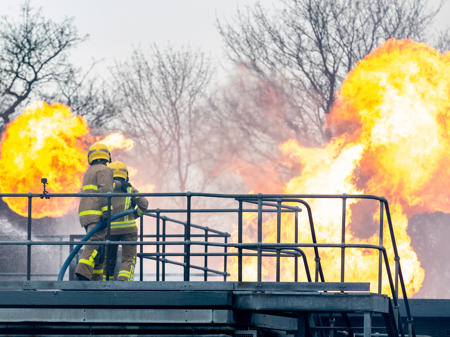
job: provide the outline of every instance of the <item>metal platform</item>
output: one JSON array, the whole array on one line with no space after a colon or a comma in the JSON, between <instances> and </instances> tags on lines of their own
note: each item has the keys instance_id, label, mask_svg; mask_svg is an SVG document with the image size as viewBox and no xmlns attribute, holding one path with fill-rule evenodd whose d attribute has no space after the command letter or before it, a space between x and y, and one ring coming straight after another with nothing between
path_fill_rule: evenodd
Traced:
<instances>
[{"instance_id":1,"label":"metal platform","mask_svg":"<svg viewBox=\"0 0 450 337\"><path fill-rule=\"evenodd\" d=\"M109 333L120 333L133 331L140 334L161 331L179 334L193 331L197 334L214 333L224 333L232 336L236 330L245 327L251 322L267 329L294 333L298 336L306 335L305 319L309 314L330 311L338 312L380 314L389 312L389 300L387 296L369 293L369 283L261 283L213 282L61 282L30 281L19 282L0 282L0 332L9 334L27 331L50 334L89 331L96 334Z\"/></svg>"},{"instance_id":2,"label":"metal platform","mask_svg":"<svg viewBox=\"0 0 450 337\"><path fill-rule=\"evenodd\" d=\"M240 336L244 328L259 332L259 336L308 336L308 329L313 315L322 316L333 311L337 336L348 327L339 327L343 320L339 314L346 313L353 324L364 319L364 314L371 317L373 326L379 326L382 322L376 317L389 312L389 301L388 296L370 293L368 283L282 283L193 282L102 282L4 281L0 284L0 333L10 336L112 336L157 336L166 335L187 336L200 335L205 337ZM450 326L450 300L416 300L410 302L418 332L432 336L445 336ZM403 302L399 308L404 311Z\"/></svg>"}]
</instances>

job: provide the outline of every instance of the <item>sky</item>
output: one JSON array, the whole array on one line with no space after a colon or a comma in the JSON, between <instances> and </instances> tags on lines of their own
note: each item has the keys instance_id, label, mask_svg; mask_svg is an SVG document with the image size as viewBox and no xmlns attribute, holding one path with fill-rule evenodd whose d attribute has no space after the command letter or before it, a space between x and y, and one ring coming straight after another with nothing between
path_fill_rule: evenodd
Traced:
<instances>
[{"instance_id":1,"label":"sky","mask_svg":"<svg viewBox=\"0 0 450 337\"><path fill-rule=\"evenodd\" d=\"M94 60L101 60L104 65L113 64L115 60L123 60L127 58L135 47L148 47L154 43L162 47L170 45L174 47L187 46L205 51L212 59L218 62L224 58L222 41L217 31L216 24L216 17L231 18L238 7L242 8L254 4L257 0L130 0L125 1L111 0L82 0L72 1L50 0L29 0L33 8L42 8L44 15L58 21L65 17L74 17L74 23L82 35L88 34L90 38L72 51L73 63L87 67ZM0 2L0 13L16 19L19 15L21 1L4 1ZM271 6L273 0L262 0L263 5Z\"/></svg>"},{"instance_id":2,"label":"sky","mask_svg":"<svg viewBox=\"0 0 450 337\"><path fill-rule=\"evenodd\" d=\"M72 62L86 68L95 60L100 62L96 69L104 69L118 61L122 61L131 55L133 48L138 47L146 48L154 43L161 47L169 45L175 47L188 45L195 49L201 49L209 55L214 63L220 67L226 62L221 38L217 30L216 23L216 17L232 20L237 8L243 8L254 5L258 0L104 0L78 0L74 1L50 0L29 0L33 8L42 8L43 14L59 22L65 17L74 17L74 23L82 35L88 34L90 38L72 51ZM1 0L0 5L0 15L6 15L12 18L19 18L21 1L17 0L11 1ZM437 27L445 27L448 23L450 16L450 0L445 0L445 5L437 19ZM259 0L265 8L270 8L279 1L276 0ZM429 0L435 2L439 0Z\"/></svg>"}]
</instances>

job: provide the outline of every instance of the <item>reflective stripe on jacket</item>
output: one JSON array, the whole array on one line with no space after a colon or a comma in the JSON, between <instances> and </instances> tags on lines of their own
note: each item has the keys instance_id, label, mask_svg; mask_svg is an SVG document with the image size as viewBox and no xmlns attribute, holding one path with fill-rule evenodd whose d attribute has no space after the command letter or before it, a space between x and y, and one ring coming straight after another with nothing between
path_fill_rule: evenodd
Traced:
<instances>
[{"instance_id":1,"label":"reflective stripe on jacket","mask_svg":"<svg viewBox=\"0 0 450 337\"><path fill-rule=\"evenodd\" d=\"M102 215L107 212L107 197L96 197L95 193L105 193L113 191L113 174L111 169L105 165L101 164L95 164L90 166L89 166L83 178L83 184L81 190L82 193L92 194L92 196L80 198L79 210L78 211L81 226L86 226L92 223L98 223L100 220Z\"/></svg>"},{"instance_id":2,"label":"reflective stripe on jacket","mask_svg":"<svg viewBox=\"0 0 450 337\"><path fill-rule=\"evenodd\" d=\"M137 205L137 211L143 214L148 206L148 200L143 197L137 197L126 196L122 197L113 197L112 200L112 215L117 214L126 210L133 208ZM137 232L135 217L133 213L132 213L124 217L114 220L111 224L111 233L116 234L123 234ZM123 193L122 186L123 182L119 180L114 180L114 193ZM131 185L127 187L127 193L140 193Z\"/></svg>"}]
</instances>

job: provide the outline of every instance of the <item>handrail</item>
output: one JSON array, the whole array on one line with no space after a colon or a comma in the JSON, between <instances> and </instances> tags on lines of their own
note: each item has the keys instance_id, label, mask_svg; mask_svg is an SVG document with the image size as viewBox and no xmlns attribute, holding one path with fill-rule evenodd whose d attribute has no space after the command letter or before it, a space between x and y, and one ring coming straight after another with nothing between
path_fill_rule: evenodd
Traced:
<instances>
[{"instance_id":1,"label":"handrail","mask_svg":"<svg viewBox=\"0 0 450 337\"><path fill-rule=\"evenodd\" d=\"M241 194L211 193L189 192L181 192L173 193L175 192L157 193L152 192L138 193L124 193L120 192L116 193L106 192L108 193L96 193L96 196L103 197L119 197L124 195L133 196L160 197L188 197L186 196L197 197L224 198L232 199L253 198L263 197L270 199L270 198L303 199L341 199L344 195L346 198L365 199L370 199L382 201L387 201L384 197L366 194L288 194ZM70 193L49 193L45 194L49 199L53 197L90 197L85 193L80 192ZM42 197L43 193L0 193L0 197Z\"/></svg>"},{"instance_id":2,"label":"handrail","mask_svg":"<svg viewBox=\"0 0 450 337\"><path fill-rule=\"evenodd\" d=\"M232 236L229 233L220 231L204 226L193 224L191 222L190 227L202 230L207 230L219 235L222 237L228 237ZM160 216L161 219L164 219L174 223L180 224L184 226L187 226L186 222L172 218L165 216ZM157 219L158 215L151 212L146 211L145 214L146 215Z\"/></svg>"},{"instance_id":3,"label":"handrail","mask_svg":"<svg viewBox=\"0 0 450 337\"><path fill-rule=\"evenodd\" d=\"M402 289L402 293L405 305L408 323L409 335L414 337L416 336L413 321L409 304L407 296L406 289L403 277L403 275L400 263L400 257L398 253L395 236L392 223L391 215L389 209L389 205L387 200L383 200L384 203L390 232L394 253L394 257L396 265L396 271L398 268L398 274L400 278L400 284ZM396 295L394 298L398 297L397 296L397 289L394 287ZM398 303L394 303L398 309Z\"/></svg>"},{"instance_id":4,"label":"handrail","mask_svg":"<svg viewBox=\"0 0 450 337\"><path fill-rule=\"evenodd\" d=\"M301 199L295 198L278 198L274 199L272 198L267 199L272 201L276 200L280 200L281 202L285 201L286 202L295 202L303 204L307 210L309 223L310 227L310 231L313 243L317 243L317 241L314 224L311 207L310 206L307 202ZM321 276L320 277L321 282L325 282L323 271L321 264L320 256L317 247L314 248L315 260L318 268L316 271L316 282L317 280L317 276Z\"/></svg>"},{"instance_id":5,"label":"handrail","mask_svg":"<svg viewBox=\"0 0 450 337\"><path fill-rule=\"evenodd\" d=\"M185 208L148 210L144 216L157 219L156 233L153 237L157 240L144 241L142 219L140 241L133 242L109 241L91 242L75 241L33 241L31 235L32 213L32 198L43 197L43 193L1 193L0 197L19 197L28 199L28 216L27 241L0 241L0 245L23 245L27 247L27 281L31 277L31 247L35 245L99 244L110 245L114 244L131 245L140 245L141 249L139 256L143 258L154 258L157 262L157 280L159 280L159 262L163 264L163 281L165 273L165 264L174 262L183 267L184 280L188 282L190 270L199 268L205 272L205 278L214 270L208 267L208 256L223 256L224 279L226 280L227 257L237 257L239 279L242 280L242 256L251 256L244 250L255 250L257 259L258 281L261 281L261 271L263 259L271 252L277 259L276 266L277 270L276 279L280 279L280 257L302 257L306 267L307 259L301 248L313 248L315 263L315 281L325 281L324 272L320 257L320 249L331 248L341 249L341 282L344 278L345 248L360 248L375 249L379 251L378 291L381 291L382 263L384 262L394 309L398 310L398 291L400 287L405 304L409 335L414 337L415 333L404 279L388 202L385 198L371 195L333 194L229 194L184 192L182 193L129 193L125 195L156 198L163 197L179 197L187 199ZM378 245L345 243L346 199L372 199L380 202L380 240ZM343 199L342 216L342 228L341 243L318 243L314 223L311 207L305 199ZM191 216L195 213L234 213L238 213L238 243L229 243L227 240L231 234L206 226L195 224ZM206 198L233 199L239 203L239 207L223 209L196 209L192 207L192 198ZM262 214L267 212L277 215L277 243L263 243L262 226ZM242 215L250 212L258 214L257 225L257 243L244 243L242 235L243 224ZM286 203L297 203L306 208L312 243L297 243L298 214L302 209L298 206L286 205ZM281 243L281 214L285 212L295 214L295 243ZM389 233L393 248L395 267L393 276L386 250L383 245L383 215L385 211ZM164 247L172 245L184 246L184 251L177 254L183 258L183 263L165 258L172 254L166 251ZM165 231L166 222L184 226L184 234L172 236ZM89 197L84 193L46 193L44 198L69 197ZM96 196L105 197L109 200L113 197L123 197L124 193L97 193ZM190 259L194 256L204 256L204 266L194 265ZM156 246L156 254L143 253L143 246ZM169 213L186 214L185 220L168 217ZM190 252L193 246L204 246L203 253ZM210 252L207 247L223 248L223 252ZM257 208L243 208L243 203L254 204ZM203 230L203 234L191 234L191 229ZM214 242L209 239L215 237L225 242ZM183 239L175 241L166 241L170 237ZM237 249L237 252L229 252L230 248ZM143 272L143 263L141 263L141 279ZM402 324L398 326L403 336ZM196 240L203 237L204 241Z\"/></svg>"}]
</instances>

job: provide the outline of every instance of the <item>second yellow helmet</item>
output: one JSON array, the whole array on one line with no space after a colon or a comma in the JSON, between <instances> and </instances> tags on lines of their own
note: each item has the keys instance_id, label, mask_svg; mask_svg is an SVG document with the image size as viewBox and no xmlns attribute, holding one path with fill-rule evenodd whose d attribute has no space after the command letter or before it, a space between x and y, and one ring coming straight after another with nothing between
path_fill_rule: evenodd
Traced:
<instances>
[{"instance_id":1,"label":"second yellow helmet","mask_svg":"<svg viewBox=\"0 0 450 337\"><path fill-rule=\"evenodd\" d=\"M123 162L117 161L112 163L108 166L113 170L113 177L116 178L122 178L126 180L128 180L128 171L127 167Z\"/></svg>"}]
</instances>

